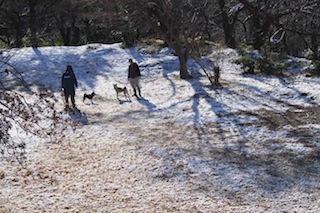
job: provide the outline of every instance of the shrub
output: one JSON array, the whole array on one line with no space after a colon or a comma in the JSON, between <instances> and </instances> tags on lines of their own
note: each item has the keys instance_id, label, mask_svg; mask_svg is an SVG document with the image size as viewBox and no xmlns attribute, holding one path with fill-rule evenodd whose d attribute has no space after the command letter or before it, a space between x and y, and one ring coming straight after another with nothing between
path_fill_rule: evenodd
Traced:
<instances>
[{"instance_id":1,"label":"shrub","mask_svg":"<svg viewBox=\"0 0 320 213\"><path fill-rule=\"evenodd\" d=\"M319 60L316 60L312 61L312 63L309 69L309 74L310 72L311 76L320 76L320 62Z\"/></svg>"},{"instance_id":2,"label":"shrub","mask_svg":"<svg viewBox=\"0 0 320 213\"><path fill-rule=\"evenodd\" d=\"M263 73L267 75L271 75L276 74L277 70L273 63L269 62L271 61L265 58L260 58L258 59L257 60L257 68Z\"/></svg>"},{"instance_id":3,"label":"shrub","mask_svg":"<svg viewBox=\"0 0 320 213\"><path fill-rule=\"evenodd\" d=\"M253 50L252 46L248 45L244 43L241 43L238 48L237 50L238 52L241 56L245 56L249 53L253 51Z\"/></svg>"},{"instance_id":4,"label":"shrub","mask_svg":"<svg viewBox=\"0 0 320 213\"><path fill-rule=\"evenodd\" d=\"M243 68L244 74L256 74L254 70L258 70L262 73L268 75L275 75L280 74L283 70L287 68L286 64L282 62L276 62L276 60L271 60L265 57L255 57L243 56L238 59L234 60L234 63L241 65L242 70Z\"/></svg>"},{"instance_id":5,"label":"shrub","mask_svg":"<svg viewBox=\"0 0 320 213\"><path fill-rule=\"evenodd\" d=\"M242 68L244 72L244 74L254 74L255 62L255 60L249 57L243 56L238 59L234 60L234 63L241 65Z\"/></svg>"}]
</instances>

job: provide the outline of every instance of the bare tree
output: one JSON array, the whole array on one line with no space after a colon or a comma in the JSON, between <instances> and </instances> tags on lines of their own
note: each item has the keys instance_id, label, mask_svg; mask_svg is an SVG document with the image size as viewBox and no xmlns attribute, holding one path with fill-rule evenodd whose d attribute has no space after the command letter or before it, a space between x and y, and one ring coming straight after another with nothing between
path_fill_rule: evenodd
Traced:
<instances>
[{"instance_id":1,"label":"bare tree","mask_svg":"<svg viewBox=\"0 0 320 213\"><path fill-rule=\"evenodd\" d=\"M319 27L320 29L320 2L316 0L310 0L306 1L302 1L298 4L294 6L295 12L290 14L284 22L281 27L287 31L297 34L300 36L308 48L312 51L313 55L312 55L314 60L319 60L320 58L319 52L320 34Z\"/></svg>"},{"instance_id":2,"label":"bare tree","mask_svg":"<svg viewBox=\"0 0 320 213\"><path fill-rule=\"evenodd\" d=\"M1 29L0 40L5 44L9 46L17 47L21 47L23 42L22 43L23 38L26 33L27 29L26 25L26 20L24 17L24 5L20 2L15 0L11 1L6 0L2 0L0 6L0 16L1 20L0 29Z\"/></svg>"},{"instance_id":3,"label":"bare tree","mask_svg":"<svg viewBox=\"0 0 320 213\"><path fill-rule=\"evenodd\" d=\"M318 58L318 51L320 34L318 30L320 26L320 3L316 0L307 0L288 1L290 0L279 1L273 0L259 1L237 0L243 4L245 8L249 13L248 22L252 23L254 46L258 50L266 42L275 31L282 29L283 31L298 35L310 49L314 52L314 58ZM290 38L282 40L284 42Z\"/></svg>"},{"instance_id":4,"label":"bare tree","mask_svg":"<svg viewBox=\"0 0 320 213\"><path fill-rule=\"evenodd\" d=\"M25 157L25 149L28 144L25 140L18 140L9 132L13 129L18 129L26 134L35 136L54 142L59 142L64 136L64 131L67 127L67 123L63 118L61 114L57 112L55 104L57 101L50 91L46 90L38 94L33 92L29 89L20 72L7 62L8 60L3 59L0 63L0 111L0 150L1 156L7 159L14 159L23 164ZM26 92L18 92L19 87L24 89ZM31 100L27 100L27 97L31 97Z\"/></svg>"},{"instance_id":5,"label":"bare tree","mask_svg":"<svg viewBox=\"0 0 320 213\"><path fill-rule=\"evenodd\" d=\"M218 0L218 2L220 9L222 21L223 28L224 32L225 40L226 45L231 48L235 48L236 46L235 29L235 25L238 20L238 16L240 12L243 7L243 5L239 4L229 5L229 8L225 0Z\"/></svg>"},{"instance_id":6,"label":"bare tree","mask_svg":"<svg viewBox=\"0 0 320 213\"><path fill-rule=\"evenodd\" d=\"M194 39L203 33L202 27L199 12L199 1L165 0L155 0L149 1L145 0L141 1L135 0L123 0L122 2L124 10L129 18L133 20L137 27L146 23L156 32L156 35L163 39L175 52L179 58L180 66L180 76L183 80L191 77L187 69L187 63L193 43Z\"/></svg>"}]
</instances>

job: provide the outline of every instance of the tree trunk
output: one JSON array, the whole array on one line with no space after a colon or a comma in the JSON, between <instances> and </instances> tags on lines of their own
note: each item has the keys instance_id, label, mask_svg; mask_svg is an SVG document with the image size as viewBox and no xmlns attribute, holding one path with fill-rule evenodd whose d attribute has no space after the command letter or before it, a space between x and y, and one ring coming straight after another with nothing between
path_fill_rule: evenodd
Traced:
<instances>
[{"instance_id":1,"label":"tree trunk","mask_svg":"<svg viewBox=\"0 0 320 213\"><path fill-rule=\"evenodd\" d=\"M233 31L234 31L233 27L229 26L231 25L229 23L228 25L224 23L223 26L224 24L224 29L225 39L226 45L231 48L235 48L236 46L236 41L233 34L234 34Z\"/></svg>"},{"instance_id":2,"label":"tree trunk","mask_svg":"<svg viewBox=\"0 0 320 213\"><path fill-rule=\"evenodd\" d=\"M225 1L223 0L219 0L219 3L220 9L222 12L221 14L222 18L224 33L226 45L231 48L235 48L236 46L236 41L234 35L234 25L232 20L232 23L229 23L229 19L228 15L226 11L225 5Z\"/></svg>"},{"instance_id":3,"label":"tree trunk","mask_svg":"<svg viewBox=\"0 0 320 213\"><path fill-rule=\"evenodd\" d=\"M184 56L180 57L182 56L179 56L180 72L180 78L183 79L187 79L191 77L189 73L188 74L187 65L187 60L185 60Z\"/></svg>"},{"instance_id":4,"label":"tree trunk","mask_svg":"<svg viewBox=\"0 0 320 213\"><path fill-rule=\"evenodd\" d=\"M80 30L76 25L76 17L74 17L71 24L71 29L69 30L71 30L70 34L71 38L71 45L78 45L80 42Z\"/></svg>"},{"instance_id":5,"label":"tree trunk","mask_svg":"<svg viewBox=\"0 0 320 213\"><path fill-rule=\"evenodd\" d=\"M18 16L17 19L17 21L13 21L13 27L15 30L15 38L14 47L15 47L19 48L23 46L23 36L22 27L23 23L20 16ZM9 38L8 45L10 45L10 40Z\"/></svg>"},{"instance_id":6,"label":"tree trunk","mask_svg":"<svg viewBox=\"0 0 320 213\"><path fill-rule=\"evenodd\" d=\"M37 31L36 22L36 11L35 7L36 5L36 1L34 0L29 0L29 9L30 7L29 21L31 37L31 45L32 47L36 47L38 46L37 35L36 29Z\"/></svg>"},{"instance_id":7,"label":"tree trunk","mask_svg":"<svg viewBox=\"0 0 320 213\"><path fill-rule=\"evenodd\" d=\"M181 47L176 47L175 49L177 56L178 54L180 69L180 78L182 79L186 79L191 78L190 73L189 75L187 67L188 55L188 51Z\"/></svg>"},{"instance_id":8,"label":"tree trunk","mask_svg":"<svg viewBox=\"0 0 320 213\"><path fill-rule=\"evenodd\" d=\"M70 28L64 28L62 25L59 29L61 37L63 41L63 43L65 46L69 46L70 44Z\"/></svg>"},{"instance_id":9,"label":"tree trunk","mask_svg":"<svg viewBox=\"0 0 320 213\"><path fill-rule=\"evenodd\" d=\"M261 50L262 45L264 44L263 37L263 33L261 29L260 18L253 15L252 19L253 25L253 45L254 49L259 50Z\"/></svg>"},{"instance_id":10,"label":"tree trunk","mask_svg":"<svg viewBox=\"0 0 320 213\"><path fill-rule=\"evenodd\" d=\"M312 36L311 37L311 49L313 53L313 60L318 60L319 58L318 50L319 46L318 40L316 36L314 35Z\"/></svg>"}]
</instances>

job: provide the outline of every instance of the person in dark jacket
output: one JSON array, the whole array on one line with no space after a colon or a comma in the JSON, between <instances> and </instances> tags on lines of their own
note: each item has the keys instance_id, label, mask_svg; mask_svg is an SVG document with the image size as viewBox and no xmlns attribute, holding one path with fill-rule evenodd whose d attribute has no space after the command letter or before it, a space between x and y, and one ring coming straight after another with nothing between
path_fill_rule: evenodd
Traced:
<instances>
[{"instance_id":1,"label":"person in dark jacket","mask_svg":"<svg viewBox=\"0 0 320 213\"><path fill-rule=\"evenodd\" d=\"M139 94L140 99L141 97L141 88L139 80L140 82L141 73L138 65L130 58L129 60L130 66L129 64L128 75L128 79L132 87L134 92L134 96L138 97ZM137 91L138 93L138 95L137 96Z\"/></svg>"},{"instance_id":2,"label":"person in dark jacket","mask_svg":"<svg viewBox=\"0 0 320 213\"><path fill-rule=\"evenodd\" d=\"M75 103L75 88L79 87L78 86L77 80L73 71L73 69L71 65L67 65L66 70L63 74L62 76L61 83L62 90L64 94L65 100L65 108L68 109L69 107L69 97L70 97L73 109L74 108L76 108Z\"/></svg>"}]
</instances>

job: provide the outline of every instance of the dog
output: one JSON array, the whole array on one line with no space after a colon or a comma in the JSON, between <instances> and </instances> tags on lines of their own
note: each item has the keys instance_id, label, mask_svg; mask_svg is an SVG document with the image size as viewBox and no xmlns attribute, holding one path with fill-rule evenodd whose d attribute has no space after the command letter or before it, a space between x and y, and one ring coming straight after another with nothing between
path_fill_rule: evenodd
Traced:
<instances>
[{"instance_id":1,"label":"dog","mask_svg":"<svg viewBox=\"0 0 320 213\"><path fill-rule=\"evenodd\" d=\"M119 95L120 93L124 93L124 96L129 100L130 100L128 91L126 87L124 87L122 88L117 86L117 84L113 84L115 90L116 92L117 98L120 102Z\"/></svg>"},{"instance_id":2,"label":"dog","mask_svg":"<svg viewBox=\"0 0 320 213\"><path fill-rule=\"evenodd\" d=\"M85 99L87 99L91 100L92 105L93 103L93 98L96 94L93 92L90 94L86 94L86 92L83 96L83 101L84 103Z\"/></svg>"}]
</instances>

